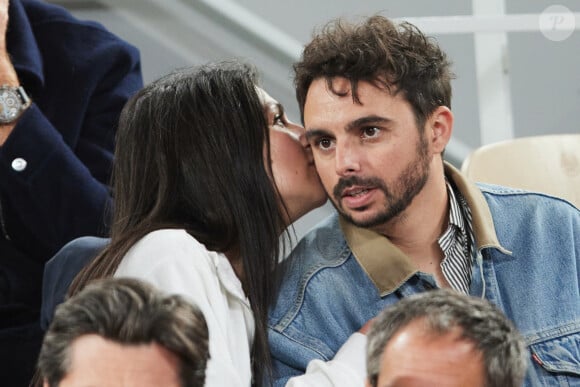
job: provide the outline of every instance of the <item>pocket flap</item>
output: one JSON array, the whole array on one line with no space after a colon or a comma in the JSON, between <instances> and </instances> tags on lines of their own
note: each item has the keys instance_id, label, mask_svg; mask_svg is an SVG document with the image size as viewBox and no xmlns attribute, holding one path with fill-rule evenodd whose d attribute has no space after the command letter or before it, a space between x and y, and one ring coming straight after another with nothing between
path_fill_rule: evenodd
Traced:
<instances>
[{"instance_id":1,"label":"pocket flap","mask_svg":"<svg viewBox=\"0 0 580 387\"><path fill-rule=\"evenodd\" d=\"M534 360L546 370L551 372L560 373L567 373L580 376L580 332L573 333L530 345L531 352Z\"/></svg>"}]
</instances>

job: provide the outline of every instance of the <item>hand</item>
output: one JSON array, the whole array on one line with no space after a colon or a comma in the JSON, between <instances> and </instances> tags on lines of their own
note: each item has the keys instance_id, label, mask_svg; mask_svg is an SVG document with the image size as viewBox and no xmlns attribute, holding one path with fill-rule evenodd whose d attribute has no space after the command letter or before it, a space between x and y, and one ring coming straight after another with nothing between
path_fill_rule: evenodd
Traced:
<instances>
[{"instance_id":1,"label":"hand","mask_svg":"<svg viewBox=\"0 0 580 387\"><path fill-rule=\"evenodd\" d=\"M368 321L360 328L358 332L359 332L366 335L368 332L368 331L373 323L374 322L374 318Z\"/></svg>"},{"instance_id":2,"label":"hand","mask_svg":"<svg viewBox=\"0 0 580 387\"><path fill-rule=\"evenodd\" d=\"M8 15L8 10L9 0L0 0L0 53L6 53L6 35L8 23L9 16Z\"/></svg>"},{"instance_id":3,"label":"hand","mask_svg":"<svg viewBox=\"0 0 580 387\"><path fill-rule=\"evenodd\" d=\"M0 85L10 85L15 86L19 85L18 77L12 63L8 51L7 53L6 36L9 20L8 9L10 0L0 0Z\"/></svg>"},{"instance_id":4,"label":"hand","mask_svg":"<svg viewBox=\"0 0 580 387\"><path fill-rule=\"evenodd\" d=\"M18 86L19 82L18 77L11 61L6 45L6 35L9 19L8 11L9 1L11 0L0 0L0 85L5 85ZM0 126L0 146L3 146L8 137L11 133L15 124L6 125Z\"/></svg>"},{"instance_id":5,"label":"hand","mask_svg":"<svg viewBox=\"0 0 580 387\"><path fill-rule=\"evenodd\" d=\"M7 49L6 36L9 19L9 0L0 0L0 85L5 85L18 86L19 82L18 77L12 63Z\"/></svg>"}]
</instances>

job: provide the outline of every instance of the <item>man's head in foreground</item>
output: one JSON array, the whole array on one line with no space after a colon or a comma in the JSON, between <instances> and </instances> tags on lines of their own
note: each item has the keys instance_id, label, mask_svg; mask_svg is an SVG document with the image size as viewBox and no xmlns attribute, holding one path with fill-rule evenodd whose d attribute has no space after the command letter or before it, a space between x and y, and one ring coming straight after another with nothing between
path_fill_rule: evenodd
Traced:
<instances>
[{"instance_id":1,"label":"man's head in foreground","mask_svg":"<svg viewBox=\"0 0 580 387\"><path fill-rule=\"evenodd\" d=\"M206 364L209 358L208 343L208 330L203 314L194 306L179 296L167 296L141 281L127 278L108 278L91 284L57 308L54 319L46 334L39 357L38 365L45 387L57 387L98 385L117 386L150 386L183 387L204 386Z\"/></svg>"},{"instance_id":2,"label":"man's head in foreground","mask_svg":"<svg viewBox=\"0 0 580 387\"><path fill-rule=\"evenodd\" d=\"M441 289L427 292L405 298L385 310L377 317L368 334L367 359L367 386L386 387L436 386L443 387L465 386L476 387L517 387L522 385L527 365L527 353L523 339L509 320L495 307L485 300L475 298L452 291Z\"/></svg>"}]
</instances>

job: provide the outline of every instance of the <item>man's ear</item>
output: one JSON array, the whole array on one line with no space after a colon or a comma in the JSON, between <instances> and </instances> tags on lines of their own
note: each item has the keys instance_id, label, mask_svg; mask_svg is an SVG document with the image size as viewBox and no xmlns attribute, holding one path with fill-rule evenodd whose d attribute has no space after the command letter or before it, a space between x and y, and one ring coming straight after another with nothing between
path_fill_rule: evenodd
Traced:
<instances>
[{"instance_id":1,"label":"man's ear","mask_svg":"<svg viewBox=\"0 0 580 387\"><path fill-rule=\"evenodd\" d=\"M440 106L435 109L426 122L426 135L430 142L431 148L435 153L442 153L447 145L450 139L452 133L454 118L453 114L449 108L445 106Z\"/></svg>"}]
</instances>

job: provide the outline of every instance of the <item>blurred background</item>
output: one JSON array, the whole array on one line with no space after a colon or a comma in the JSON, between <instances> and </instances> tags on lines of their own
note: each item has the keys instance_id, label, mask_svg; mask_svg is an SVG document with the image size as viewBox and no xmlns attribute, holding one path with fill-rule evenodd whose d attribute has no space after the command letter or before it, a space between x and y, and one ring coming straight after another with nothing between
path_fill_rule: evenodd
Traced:
<instances>
[{"instance_id":1,"label":"blurred background","mask_svg":"<svg viewBox=\"0 0 580 387\"><path fill-rule=\"evenodd\" d=\"M299 120L292 83L292 63L299 58L302 48L314 31L332 18L345 17L351 20L377 13L396 19L408 20L436 39L452 60L454 74L452 108L456 117L453 138L446 151L446 159L458 167L471 151L479 146L513 138L537 135L580 132L580 0L567 0L556 3L538 0L405 0L296 0L290 1L262 0L50 0L68 9L78 18L95 20L140 49L142 58L144 81L149 82L177 67L236 57L255 64L261 73L261 83L270 94L284 104L291 120ZM294 225L298 238L332 210L328 204L305 216Z\"/></svg>"}]
</instances>

